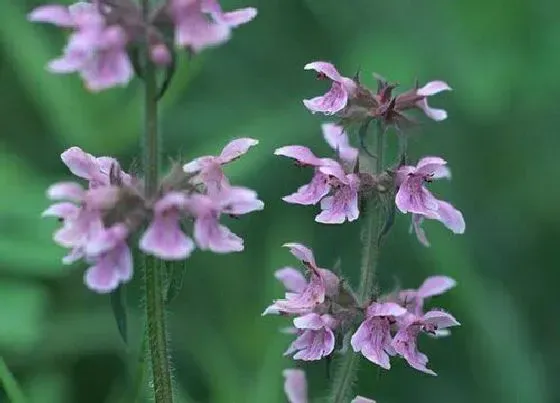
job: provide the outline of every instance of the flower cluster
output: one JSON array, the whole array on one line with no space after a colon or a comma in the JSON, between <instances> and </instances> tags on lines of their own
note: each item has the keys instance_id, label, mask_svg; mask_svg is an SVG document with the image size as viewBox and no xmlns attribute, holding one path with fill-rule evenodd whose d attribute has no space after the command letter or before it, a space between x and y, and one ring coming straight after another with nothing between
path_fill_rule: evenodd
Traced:
<instances>
[{"instance_id":1,"label":"flower cluster","mask_svg":"<svg viewBox=\"0 0 560 403\"><path fill-rule=\"evenodd\" d=\"M322 212L316 216L315 221L322 223L335 224L356 220L359 216L358 203L358 193L360 185L359 176L354 172L358 156L358 150L350 145L348 137L342 127L331 123L322 124L323 135L327 143L337 152L337 160L329 158L318 158L306 147L297 145L281 147L276 150L275 154L295 159L300 166L314 167L314 173L310 183L300 187L296 192L283 198L285 202L306 205L320 203Z\"/></svg>"},{"instance_id":2,"label":"flower cluster","mask_svg":"<svg viewBox=\"0 0 560 403\"><path fill-rule=\"evenodd\" d=\"M282 372L285 379L284 386L284 390L289 402L290 403L308 403L307 383L305 373L303 370L295 369L287 369ZM375 403L375 401L370 399L359 396L357 396L349 403Z\"/></svg>"},{"instance_id":3,"label":"flower cluster","mask_svg":"<svg viewBox=\"0 0 560 403\"><path fill-rule=\"evenodd\" d=\"M255 8L245 8L225 13L217 0L165 0L146 18L134 0L92 0L69 5L43 5L33 10L28 16L30 21L47 23L72 30L63 55L48 64L48 69L55 73L79 73L89 90L98 91L117 86L125 85L132 79L134 72L133 65L128 52L132 48L146 44L149 57L155 64L164 66L172 63L174 47L185 48L194 52L226 42L231 35L231 29L250 21L256 16L257 12ZM168 38L165 32L174 32L174 38Z\"/></svg>"},{"instance_id":4,"label":"flower cluster","mask_svg":"<svg viewBox=\"0 0 560 403\"><path fill-rule=\"evenodd\" d=\"M446 334L445 329L459 324L452 315L439 309L434 309L424 312L424 303L426 299L443 293L455 286L455 281L445 276L431 276L417 289L401 290L381 297L362 306L339 278L331 271L317 266L312 251L299 243L291 243L284 245L290 248L291 253L306 266L308 273L307 279L302 273L291 267L286 267L276 271L275 277L282 282L287 291L284 299L277 300L265 310L263 314L280 314L294 316L293 325L287 332L296 334L296 338L284 354L293 355L293 359L308 361L319 360L332 354L337 344L337 338L344 336L338 329L348 329L359 323L349 342L354 352L360 352L366 359L385 369L390 369L389 357L397 355L403 358L415 369L434 375L434 372L426 367L428 360L426 356L417 350L417 338L419 334L426 333L438 336Z\"/></svg>"},{"instance_id":5,"label":"flower cluster","mask_svg":"<svg viewBox=\"0 0 560 403\"><path fill-rule=\"evenodd\" d=\"M61 157L63 162L75 176L88 182L86 189L76 182L62 182L52 185L47 192L49 198L56 202L43 212L43 216L54 216L62 222L62 227L55 232L54 241L71 251L63 260L66 265L83 258L91 265L85 273L85 283L89 288L98 292L110 292L120 284L130 280L133 272L133 262L127 241L135 232L143 230L138 247L144 252L166 260L179 260L187 258L196 247L222 254L243 250L243 240L220 223L220 216L225 215L237 216L262 209L264 205L253 191L244 187L232 186L222 170L222 166L238 158L259 142L253 139L243 138L231 141L218 157L208 156L199 158L181 168L178 164L162 181L155 198L145 194L143 181L123 171L117 161L110 157L94 157L75 146L65 151ZM193 239L186 235L183 228L193 226Z\"/></svg>"},{"instance_id":6,"label":"flower cluster","mask_svg":"<svg viewBox=\"0 0 560 403\"><path fill-rule=\"evenodd\" d=\"M397 84L391 84L382 78L378 76L378 87L375 93L361 85L358 78L350 78L342 76L332 64L326 62L318 61L310 63L305 66L305 70L316 70L318 79L331 81L332 85L329 91L322 96L303 101L305 106L313 113L319 112L328 115L336 114L342 117L366 117L381 118L387 123L399 123L410 119L403 112L410 109L421 109L429 118L438 121L448 118L445 110L431 108L426 101L429 96L451 89L444 81L432 81L421 87L412 89L396 96L392 96L392 91L396 88Z\"/></svg>"},{"instance_id":7,"label":"flower cluster","mask_svg":"<svg viewBox=\"0 0 560 403\"><path fill-rule=\"evenodd\" d=\"M327 224L338 224L358 219L360 214L360 200L371 196L372 192L395 194L395 203L401 213L412 213L412 226L420 242L426 246L430 245L421 225L425 218L438 220L455 233L460 234L465 231L465 223L462 214L449 203L436 199L425 186L434 179L452 177L445 161L439 157L423 157L416 166L398 165L373 175L359 170L358 159L359 150L351 146L349 137L342 126L332 123L324 123L322 127L323 137L336 152L336 159L316 157L307 147L299 145L284 146L276 150L275 154L295 159L298 165L313 167L314 173L310 183L300 187L296 192L283 198L285 202L306 205L320 203L322 212L316 216L315 221ZM392 92L396 85L387 83L384 79L378 78L378 91L374 93L360 84L359 80L341 76L332 64L325 62L314 62L306 65L304 69L312 69L318 72L318 78L332 80L332 87L325 95L304 101L305 106L313 112L321 112L327 115L335 114L342 118L349 117L366 119L379 119L384 126L410 120L403 112L412 108L420 109L435 120L443 120L448 116L444 110L429 108L426 97L451 88L444 81L433 81L420 88L413 89L393 97Z\"/></svg>"}]
</instances>

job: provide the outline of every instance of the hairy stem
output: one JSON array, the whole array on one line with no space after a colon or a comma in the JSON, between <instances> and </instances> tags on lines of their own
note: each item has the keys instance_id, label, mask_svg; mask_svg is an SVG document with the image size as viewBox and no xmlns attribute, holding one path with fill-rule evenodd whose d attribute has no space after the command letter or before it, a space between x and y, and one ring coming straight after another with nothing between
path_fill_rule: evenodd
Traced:
<instances>
[{"instance_id":1,"label":"hairy stem","mask_svg":"<svg viewBox=\"0 0 560 403\"><path fill-rule=\"evenodd\" d=\"M375 290L375 277L379 254L378 240L382 226L382 209L377 195L373 193L364 203L362 211L363 216L360 280L358 295L359 302L364 305L369 302ZM349 350L339 360L338 368L335 373L331 396L329 402L334 403L348 403L352 396L352 390L360 360L358 355ZM374 139L371 135L366 137L366 149L360 151L359 162L360 169L371 174L379 174L384 168L384 132L379 125L375 141L376 157L371 157L367 151L372 145Z\"/></svg>"},{"instance_id":2,"label":"hairy stem","mask_svg":"<svg viewBox=\"0 0 560 403\"><path fill-rule=\"evenodd\" d=\"M153 257L146 255L144 269L144 281L148 348L152 370L154 397L155 403L172 403L173 399L170 364L168 349L165 310L165 292L162 265L160 261ZM147 47L148 42L146 37L146 47L143 57L143 76L145 87L145 116L144 125L145 129L144 138L144 154L143 163L146 193L149 199L154 199L157 195L159 167L159 158L158 109L157 99L158 93L156 74L156 69L149 58ZM150 11L150 0L142 0L143 13L146 19Z\"/></svg>"},{"instance_id":3,"label":"hairy stem","mask_svg":"<svg viewBox=\"0 0 560 403\"><path fill-rule=\"evenodd\" d=\"M0 355L0 384L8 397L9 400L13 403L24 403L27 401L17 381L12 374L8 368L3 358Z\"/></svg>"}]
</instances>

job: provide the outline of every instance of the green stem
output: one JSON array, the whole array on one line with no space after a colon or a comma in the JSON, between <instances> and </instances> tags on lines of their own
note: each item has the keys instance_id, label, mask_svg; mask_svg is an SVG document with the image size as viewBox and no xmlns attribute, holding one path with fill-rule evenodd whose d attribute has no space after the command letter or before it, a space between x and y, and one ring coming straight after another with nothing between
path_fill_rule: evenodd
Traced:
<instances>
[{"instance_id":1,"label":"green stem","mask_svg":"<svg viewBox=\"0 0 560 403\"><path fill-rule=\"evenodd\" d=\"M24 403L27 401L17 381L13 375L8 368L3 358L0 355L0 384L3 388L7 395L10 402L15 403Z\"/></svg>"},{"instance_id":2,"label":"green stem","mask_svg":"<svg viewBox=\"0 0 560 403\"><path fill-rule=\"evenodd\" d=\"M154 257L145 256L144 279L148 348L151 361L154 393L154 399L156 403L172 403L173 397L165 315L165 293L163 281L163 272L161 262ZM147 49L148 41L146 37L146 48L144 52L143 75L145 88L144 153L143 165L145 178L145 187L147 197L152 200L157 197L159 165L158 105L157 100L158 92L155 67L149 58L149 53ZM146 19L149 14L150 8L149 0L142 0L143 15Z\"/></svg>"},{"instance_id":3,"label":"green stem","mask_svg":"<svg viewBox=\"0 0 560 403\"><path fill-rule=\"evenodd\" d=\"M382 228L382 209L379 203L379 198L375 193L364 202L363 210L362 246L360 276L360 282L358 292L359 303L363 305L367 304L374 293L376 271L379 255L378 239ZM360 362L360 356L348 350L340 359L335 375L330 399L330 403L347 403L352 397L352 388ZM385 145L384 132L379 125L375 141L376 155L374 159L366 152L370 145L366 140L366 150L361 151L359 165L366 173L375 174L382 172L384 165L384 149ZM372 139L373 135L365 138Z\"/></svg>"}]
</instances>

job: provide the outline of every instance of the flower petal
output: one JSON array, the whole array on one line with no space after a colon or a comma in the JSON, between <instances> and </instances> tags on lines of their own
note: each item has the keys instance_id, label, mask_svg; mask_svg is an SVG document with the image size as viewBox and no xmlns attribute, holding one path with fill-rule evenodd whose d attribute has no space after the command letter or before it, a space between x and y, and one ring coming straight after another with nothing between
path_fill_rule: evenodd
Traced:
<instances>
[{"instance_id":1,"label":"flower petal","mask_svg":"<svg viewBox=\"0 0 560 403\"><path fill-rule=\"evenodd\" d=\"M286 243L282 246L289 248L293 256L300 260L305 264L315 268L317 267L312 250L303 245L299 243Z\"/></svg>"},{"instance_id":2,"label":"flower petal","mask_svg":"<svg viewBox=\"0 0 560 403\"><path fill-rule=\"evenodd\" d=\"M456 286L456 281L449 277L445 276L431 276L426 279L418 289L417 293L420 298L426 298L442 294Z\"/></svg>"},{"instance_id":3,"label":"flower petal","mask_svg":"<svg viewBox=\"0 0 560 403\"><path fill-rule=\"evenodd\" d=\"M294 369L287 369L283 371L283 375L285 379L284 388L289 403L308 403L307 394L307 384L304 370Z\"/></svg>"},{"instance_id":4,"label":"flower petal","mask_svg":"<svg viewBox=\"0 0 560 403\"><path fill-rule=\"evenodd\" d=\"M322 162L320 158L316 157L309 148L303 146L295 145L290 146L286 146L279 148L275 150L274 154L288 157L297 160L299 163L312 166L320 166Z\"/></svg>"},{"instance_id":5,"label":"flower petal","mask_svg":"<svg viewBox=\"0 0 560 403\"><path fill-rule=\"evenodd\" d=\"M240 138L232 141L225 146L222 151L219 157L218 157L221 164L228 163L238 158L244 154L252 147L258 144L259 142L258 140L250 138Z\"/></svg>"},{"instance_id":6,"label":"flower petal","mask_svg":"<svg viewBox=\"0 0 560 403\"><path fill-rule=\"evenodd\" d=\"M275 278L282 282L285 288L289 291L299 293L303 291L307 285L307 281L301 272L291 267L286 267L275 271L277 272L274 273Z\"/></svg>"},{"instance_id":7,"label":"flower petal","mask_svg":"<svg viewBox=\"0 0 560 403\"><path fill-rule=\"evenodd\" d=\"M422 96L430 96L446 90L450 91L451 89L447 83L443 81L436 81L438 80L429 82L425 85L417 90L417 95Z\"/></svg>"},{"instance_id":8,"label":"flower petal","mask_svg":"<svg viewBox=\"0 0 560 403\"><path fill-rule=\"evenodd\" d=\"M34 22L50 23L60 27L73 27L74 23L69 11L66 6L58 5L44 5L36 8L30 13L29 13L27 17L29 21Z\"/></svg>"}]
</instances>

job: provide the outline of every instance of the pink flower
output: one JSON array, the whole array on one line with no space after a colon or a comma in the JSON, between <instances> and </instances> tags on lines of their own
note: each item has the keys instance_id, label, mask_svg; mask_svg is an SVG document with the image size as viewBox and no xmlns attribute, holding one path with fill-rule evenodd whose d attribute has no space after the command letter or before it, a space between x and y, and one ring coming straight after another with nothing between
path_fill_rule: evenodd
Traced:
<instances>
[{"instance_id":1,"label":"pink flower","mask_svg":"<svg viewBox=\"0 0 560 403\"><path fill-rule=\"evenodd\" d=\"M97 4L79 2L68 7L53 5L41 6L32 11L28 17L30 21L50 23L61 27L73 29L62 57L51 61L48 66L49 70L56 73L68 73L79 72L88 89L92 91L99 91L113 87L126 85L133 78L133 68L127 54L126 47L129 39L124 29L116 25L107 25L104 16L100 13Z\"/></svg>"},{"instance_id":2,"label":"pink flower","mask_svg":"<svg viewBox=\"0 0 560 403\"><path fill-rule=\"evenodd\" d=\"M295 327L302 332L283 355L289 355L295 353L293 358L297 360L301 359L307 361L318 360L325 356L330 355L334 349L335 337L332 329L336 326L336 322L334 318L327 314L321 315L314 313L311 313L295 318L293 322Z\"/></svg>"},{"instance_id":3,"label":"pink flower","mask_svg":"<svg viewBox=\"0 0 560 403\"><path fill-rule=\"evenodd\" d=\"M121 170L118 162L115 158L105 156L97 157L85 152L78 147L72 147L61 153L61 158L64 164L69 168L70 172L80 178L86 179L89 183L90 188L94 188L111 184L111 175L125 184L131 184L131 179L130 175Z\"/></svg>"},{"instance_id":4,"label":"pink flower","mask_svg":"<svg viewBox=\"0 0 560 403\"><path fill-rule=\"evenodd\" d=\"M54 233L54 241L61 246L72 249L69 255L63 259L63 263L70 264L84 256L86 247L92 238L97 237L104 229L100 209L112 205L116 199L116 189L111 187L91 189L86 192L78 183L68 182L63 182L52 185L46 193L51 200L67 200L72 202L60 202L52 205L42 213L43 217L47 216L56 217L62 220L63 226ZM79 203L79 206L73 203Z\"/></svg>"},{"instance_id":5,"label":"pink flower","mask_svg":"<svg viewBox=\"0 0 560 403\"><path fill-rule=\"evenodd\" d=\"M146 231L140 240L139 246L141 250L159 257L163 259L174 260L179 260L187 258L195 248L194 243L189 237L185 235L181 229L180 223L181 215L187 203L187 199L184 194L177 192L170 192L154 204L154 217Z\"/></svg>"},{"instance_id":6,"label":"pink flower","mask_svg":"<svg viewBox=\"0 0 560 403\"><path fill-rule=\"evenodd\" d=\"M290 403L308 403L308 397L306 376L304 371L299 369L287 369L282 372L285 379L284 388L285 393L289 402ZM375 403L375 401L357 395L350 403Z\"/></svg>"},{"instance_id":7,"label":"pink flower","mask_svg":"<svg viewBox=\"0 0 560 403\"><path fill-rule=\"evenodd\" d=\"M328 224L340 224L347 220L350 222L355 220L359 217L358 198L358 194L360 182L359 177L355 174L345 174L341 167L332 165L333 166L324 166L319 169L324 174L329 175L333 184L334 191L332 195L326 197L321 200L321 206L322 212L315 217L316 222Z\"/></svg>"},{"instance_id":8,"label":"pink flower","mask_svg":"<svg viewBox=\"0 0 560 403\"><path fill-rule=\"evenodd\" d=\"M312 113L319 112L327 115L331 115L345 108L349 100L354 94L357 88L355 82L349 78L341 76L332 64L325 62L317 61L305 65L304 70L314 70L318 72L318 77L332 80L332 87L325 95L302 101L304 104Z\"/></svg>"},{"instance_id":9,"label":"pink flower","mask_svg":"<svg viewBox=\"0 0 560 403\"><path fill-rule=\"evenodd\" d=\"M128 229L122 224L117 224L104 231L98 233L96 237L87 245L87 250L88 260L94 264L85 273L84 280L87 286L94 291L101 293L106 293L114 290L122 283L128 282L132 277L133 270L132 257L129 247L126 243L126 239L128 235Z\"/></svg>"},{"instance_id":10,"label":"pink flower","mask_svg":"<svg viewBox=\"0 0 560 403\"><path fill-rule=\"evenodd\" d=\"M389 302L385 303L377 303L373 302L367 309L366 315L365 319L351 338L351 343L352 347L355 352L360 352L370 361L385 369L390 369L389 355L394 355L395 352L391 345L392 341L390 331L391 325L395 320L394 318L405 314L406 310L397 304Z\"/></svg>"},{"instance_id":11,"label":"pink flower","mask_svg":"<svg viewBox=\"0 0 560 403\"><path fill-rule=\"evenodd\" d=\"M231 29L250 21L256 16L257 12L255 8L246 8L226 13L223 12L217 0L171 0L169 8L169 13L175 24L175 43L180 46L190 47L193 51L197 52L207 47L219 45L227 41L231 35Z\"/></svg>"},{"instance_id":12,"label":"pink flower","mask_svg":"<svg viewBox=\"0 0 560 403\"><path fill-rule=\"evenodd\" d=\"M455 209L451 204L436 199L425 187L425 183L435 179L446 177L450 177L450 172L446 166L446 161L438 157L424 157L418 163L416 167L412 166L404 166L400 167L397 173L397 180L399 187L395 201L399 210L404 213L408 212L413 213L413 227L415 228L418 238L424 245L428 245L425 235L420 226L422 218L435 219L441 221L444 225L455 233L461 234L465 231L465 223L461 212Z\"/></svg>"},{"instance_id":13,"label":"pink flower","mask_svg":"<svg viewBox=\"0 0 560 403\"><path fill-rule=\"evenodd\" d=\"M203 250L211 250L217 253L225 253L239 251L243 251L243 240L224 226L219 223L219 218L222 213L233 215L239 215L263 209L264 205L262 201L258 200L255 192L251 190L239 187L229 187L217 192L209 195L197 194L192 195L187 201L186 206L187 208L195 218L194 227L194 237L198 246Z\"/></svg>"},{"instance_id":14,"label":"pink flower","mask_svg":"<svg viewBox=\"0 0 560 403\"><path fill-rule=\"evenodd\" d=\"M252 147L258 144L258 140L247 138L240 138L232 141L225 146L219 156L205 156L199 157L188 163L183 166L183 170L187 173L192 174L197 174L193 180L204 184L210 192L218 191L225 186L229 186L229 182L223 172L222 166L235 160L246 153Z\"/></svg>"},{"instance_id":15,"label":"pink flower","mask_svg":"<svg viewBox=\"0 0 560 403\"><path fill-rule=\"evenodd\" d=\"M295 159L301 166L311 166L315 168L313 177L310 183L302 186L293 194L283 197L283 200L290 203L305 205L309 205L317 203L330 192L331 186L328 175L321 172L318 168L324 165L337 164L337 162L333 160L325 158L317 158L307 147L294 145L292 146L285 146L275 150L275 155L280 155Z\"/></svg>"},{"instance_id":16,"label":"pink flower","mask_svg":"<svg viewBox=\"0 0 560 403\"><path fill-rule=\"evenodd\" d=\"M408 363L412 367L418 370L433 375L437 374L426 367L428 360L426 355L418 351L417 346L417 337L421 331L434 333L439 329L444 329L448 327L460 325L455 318L449 314L442 311L433 310L420 317L413 315L409 315L406 321L400 325L399 329L393 340L392 345L396 353L402 356Z\"/></svg>"},{"instance_id":17,"label":"pink flower","mask_svg":"<svg viewBox=\"0 0 560 403\"><path fill-rule=\"evenodd\" d=\"M431 81L424 86L416 90L416 94L422 98L416 102L416 106L422 110L430 118L436 121L441 121L447 119L447 113L445 110L432 108L428 105L427 98L428 97L443 91L450 91L451 89L448 84L442 81Z\"/></svg>"},{"instance_id":18,"label":"pink flower","mask_svg":"<svg viewBox=\"0 0 560 403\"><path fill-rule=\"evenodd\" d=\"M352 172L357 161L358 155L358 149L350 145L348 136L343 127L332 123L326 123L321 126L324 138L331 148L336 151L344 167L346 172Z\"/></svg>"},{"instance_id":19,"label":"pink flower","mask_svg":"<svg viewBox=\"0 0 560 403\"><path fill-rule=\"evenodd\" d=\"M417 316L422 316L425 299L442 294L455 287L456 283L452 278L445 276L432 276L427 278L417 290L413 289L402 290L398 294L399 303L406 307L409 312Z\"/></svg>"},{"instance_id":20,"label":"pink flower","mask_svg":"<svg viewBox=\"0 0 560 403\"><path fill-rule=\"evenodd\" d=\"M296 192L283 198L286 202L306 205L315 204L320 201L322 212L316 216L315 221L330 224L337 224L357 219L359 215L358 204L359 177L352 173L347 174L343 166L333 159L316 157L307 147L294 145L282 147L276 150L275 154L289 157L294 159L301 165L315 167L314 175L310 183L300 187ZM334 125L323 125L325 138L338 153L346 164L347 169L353 170L357 155L357 150L349 146L348 140L345 133L341 131ZM327 196L331 191L333 195Z\"/></svg>"},{"instance_id":21,"label":"pink flower","mask_svg":"<svg viewBox=\"0 0 560 403\"><path fill-rule=\"evenodd\" d=\"M321 268L316 265L312 251L303 245L298 243L288 243L283 246L290 248L291 253L303 263L311 271L309 282L306 281L304 276L296 270L289 267L278 270L275 274L276 278L282 282L288 291L285 295L285 299L277 300L263 312L263 315L270 314L284 313L297 314L304 314L309 312L324 302L326 296L332 297L338 294L340 281L338 277L328 269Z\"/></svg>"},{"instance_id":22,"label":"pink flower","mask_svg":"<svg viewBox=\"0 0 560 403\"><path fill-rule=\"evenodd\" d=\"M288 399L289 403L307 403L308 399L307 384L304 370L294 369L287 369L283 371L283 375L285 379L284 388L285 393Z\"/></svg>"}]
</instances>

